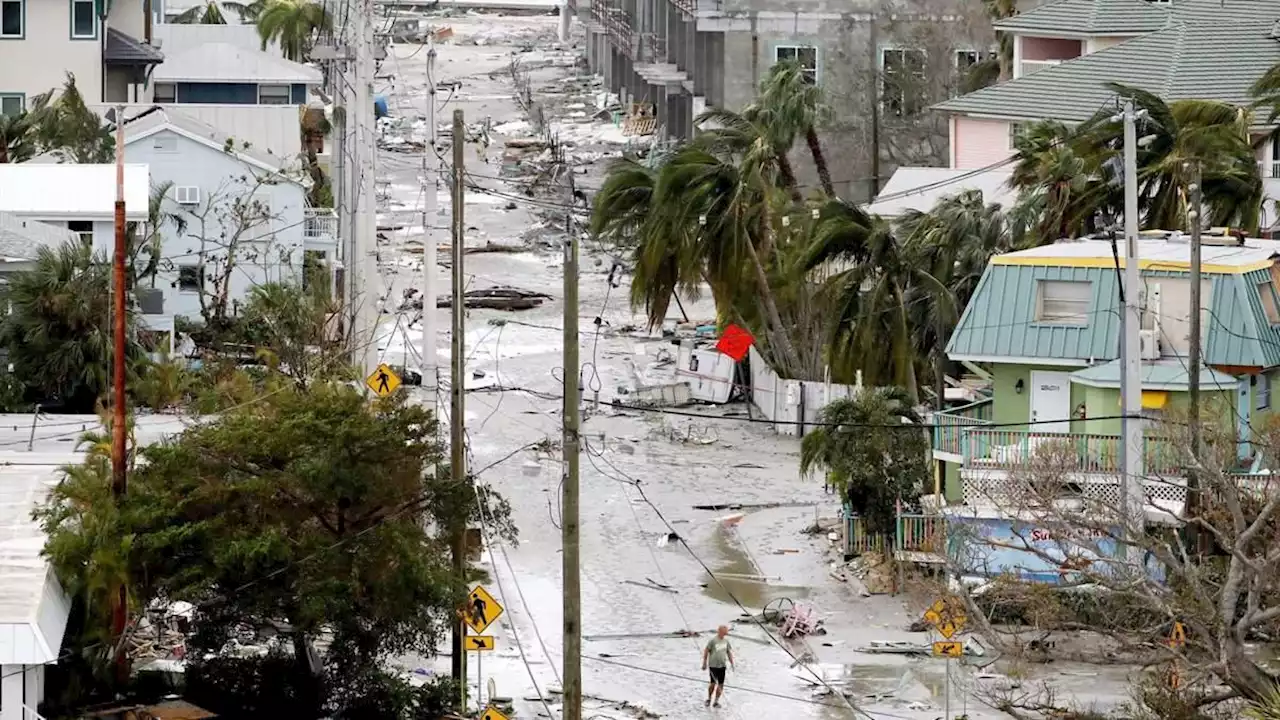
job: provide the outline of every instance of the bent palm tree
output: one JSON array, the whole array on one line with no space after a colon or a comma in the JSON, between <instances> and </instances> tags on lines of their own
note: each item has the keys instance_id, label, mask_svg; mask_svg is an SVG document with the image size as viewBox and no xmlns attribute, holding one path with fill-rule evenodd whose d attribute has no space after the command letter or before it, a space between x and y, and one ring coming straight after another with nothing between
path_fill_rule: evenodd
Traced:
<instances>
[{"instance_id":1,"label":"bent palm tree","mask_svg":"<svg viewBox=\"0 0 1280 720\"><path fill-rule=\"evenodd\" d=\"M332 29L331 17L323 5L307 0L268 0L256 22L264 51L272 41L278 42L285 57L296 62L303 62L310 50L312 39L318 31Z\"/></svg>"},{"instance_id":2,"label":"bent palm tree","mask_svg":"<svg viewBox=\"0 0 1280 720\"><path fill-rule=\"evenodd\" d=\"M0 114L0 164L25 162L36 154L37 144L34 135L34 115L26 111L12 115L6 115Z\"/></svg>"},{"instance_id":3,"label":"bent palm tree","mask_svg":"<svg viewBox=\"0 0 1280 720\"><path fill-rule=\"evenodd\" d=\"M773 122L779 127L780 139L788 151L794 142L796 135L804 136L823 190L828 197L835 197L830 171L816 129L828 116L821 88L806 78L803 67L796 61L776 63L761 85L761 105L770 109Z\"/></svg>"}]
</instances>

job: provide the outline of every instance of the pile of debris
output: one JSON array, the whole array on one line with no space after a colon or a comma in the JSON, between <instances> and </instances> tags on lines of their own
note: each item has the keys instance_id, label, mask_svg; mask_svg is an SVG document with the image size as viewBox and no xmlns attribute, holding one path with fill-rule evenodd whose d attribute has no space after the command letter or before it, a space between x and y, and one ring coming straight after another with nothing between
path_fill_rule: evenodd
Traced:
<instances>
[{"instance_id":1,"label":"pile of debris","mask_svg":"<svg viewBox=\"0 0 1280 720\"><path fill-rule=\"evenodd\" d=\"M846 567L853 577L860 581L868 594L888 594L894 590L894 571L891 560L881 553L871 552L856 557L847 563Z\"/></svg>"}]
</instances>

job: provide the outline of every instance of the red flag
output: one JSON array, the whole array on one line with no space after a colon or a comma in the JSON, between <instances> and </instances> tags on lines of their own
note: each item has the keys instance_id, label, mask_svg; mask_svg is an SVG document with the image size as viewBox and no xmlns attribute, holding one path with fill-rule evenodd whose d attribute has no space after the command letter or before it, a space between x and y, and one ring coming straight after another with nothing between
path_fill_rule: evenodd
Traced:
<instances>
[{"instance_id":1,"label":"red flag","mask_svg":"<svg viewBox=\"0 0 1280 720\"><path fill-rule=\"evenodd\" d=\"M724 331L716 346L717 350L737 361L741 361L747 356L749 349L754 344L754 337L746 330L732 323Z\"/></svg>"}]
</instances>

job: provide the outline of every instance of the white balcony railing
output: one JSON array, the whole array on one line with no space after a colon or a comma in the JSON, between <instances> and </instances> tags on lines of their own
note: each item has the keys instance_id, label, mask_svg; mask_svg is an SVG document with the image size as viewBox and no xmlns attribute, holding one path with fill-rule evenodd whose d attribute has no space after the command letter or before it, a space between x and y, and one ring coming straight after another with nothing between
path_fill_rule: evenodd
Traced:
<instances>
[{"instance_id":1,"label":"white balcony railing","mask_svg":"<svg viewBox=\"0 0 1280 720\"><path fill-rule=\"evenodd\" d=\"M331 239L336 237L337 219L335 212L331 209L323 208L307 208L304 212L304 239L313 240Z\"/></svg>"},{"instance_id":2,"label":"white balcony railing","mask_svg":"<svg viewBox=\"0 0 1280 720\"><path fill-rule=\"evenodd\" d=\"M1023 77L1032 74L1041 70L1061 64L1062 60L1023 60L1020 64L1018 77Z\"/></svg>"},{"instance_id":3,"label":"white balcony railing","mask_svg":"<svg viewBox=\"0 0 1280 720\"><path fill-rule=\"evenodd\" d=\"M1272 160L1258 161L1259 175L1264 178L1280 178L1280 161Z\"/></svg>"}]
</instances>

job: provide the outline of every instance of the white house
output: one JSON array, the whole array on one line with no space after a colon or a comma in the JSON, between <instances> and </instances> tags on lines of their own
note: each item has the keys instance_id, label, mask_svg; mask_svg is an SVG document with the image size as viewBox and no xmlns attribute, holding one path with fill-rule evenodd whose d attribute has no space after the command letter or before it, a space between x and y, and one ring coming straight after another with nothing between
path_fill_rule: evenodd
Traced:
<instances>
[{"instance_id":1,"label":"white house","mask_svg":"<svg viewBox=\"0 0 1280 720\"><path fill-rule=\"evenodd\" d=\"M59 164L47 162L33 162L21 164L0 164L0 213L8 213L22 220L35 220L70 230L92 245L95 251L108 256L114 246L114 206L116 198L116 167L109 164ZM124 184L127 222L145 222L148 216L149 170L145 165L125 165Z\"/></svg>"},{"instance_id":2,"label":"white house","mask_svg":"<svg viewBox=\"0 0 1280 720\"><path fill-rule=\"evenodd\" d=\"M74 449L74 440L85 430L103 431L97 416L62 416L0 415L0 506L0 720L42 720L37 710L44 697L44 667L58 662L72 603L42 552L46 538L39 524L32 519L32 511L44 503L61 477L61 467L83 461L84 453ZM163 416L139 416L135 422L136 441L143 446L181 432L184 426L179 418Z\"/></svg>"},{"instance_id":3,"label":"white house","mask_svg":"<svg viewBox=\"0 0 1280 720\"><path fill-rule=\"evenodd\" d=\"M56 248L77 238L76 234L65 228L32 220L27 220L11 214L0 212L0 283L4 283L4 278L8 273L28 270L33 266L41 248Z\"/></svg>"},{"instance_id":4,"label":"white house","mask_svg":"<svg viewBox=\"0 0 1280 720\"><path fill-rule=\"evenodd\" d=\"M148 165L154 186L170 185L163 209L184 219L187 227L180 232L171 222L161 227L163 263L155 286L164 293L166 310L173 315L200 319L202 296L208 301L225 287L233 315L254 286L270 282L302 283L305 261L328 267L336 258L335 220L331 211L307 207L308 180L302 172L299 156L276 154L225 134L173 108L154 107L125 121L125 155L128 162Z\"/></svg>"},{"instance_id":5,"label":"white house","mask_svg":"<svg viewBox=\"0 0 1280 720\"><path fill-rule=\"evenodd\" d=\"M0 115L23 111L34 96L62 87L68 72L74 74L79 89L87 101L110 102L137 102L150 100L149 72L164 56L147 43L149 27L144 9L145 0L116 0L106 3L107 15L105 22L98 16L98 0L0 0Z\"/></svg>"}]
</instances>

